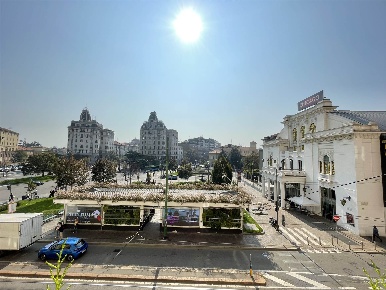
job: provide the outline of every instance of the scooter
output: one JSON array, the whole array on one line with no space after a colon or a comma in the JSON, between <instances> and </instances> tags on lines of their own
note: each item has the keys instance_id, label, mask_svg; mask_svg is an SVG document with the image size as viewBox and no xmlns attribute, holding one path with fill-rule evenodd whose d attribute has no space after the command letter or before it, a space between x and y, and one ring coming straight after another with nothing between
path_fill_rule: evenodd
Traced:
<instances>
[{"instance_id":1,"label":"scooter","mask_svg":"<svg viewBox=\"0 0 386 290\"><path fill-rule=\"evenodd\" d=\"M279 229L278 221L272 217L270 217L269 220L269 222L271 225L272 226L278 231Z\"/></svg>"}]
</instances>

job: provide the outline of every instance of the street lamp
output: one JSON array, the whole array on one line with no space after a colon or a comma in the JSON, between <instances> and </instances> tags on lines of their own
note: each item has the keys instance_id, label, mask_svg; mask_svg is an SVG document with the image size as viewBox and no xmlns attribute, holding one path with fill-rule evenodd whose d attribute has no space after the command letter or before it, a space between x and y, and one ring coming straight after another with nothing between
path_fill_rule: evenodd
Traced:
<instances>
[{"instance_id":1,"label":"street lamp","mask_svg":"<svg viewBox=\"0 0 386 290\"><path fill-rule=\"evenodd\" d=\"M165 199L164 218L164 235L163 239L165 240L168 238L167 235L167 213L168 209L167 207L168 189L168 179L169 173L168 175L169 159L169 150L168 145L169 141L169 137L167 135L166 140L166 164L165 168L166 172L165 176L166 180L165 191Z\"/></svg>"}]
</instances>

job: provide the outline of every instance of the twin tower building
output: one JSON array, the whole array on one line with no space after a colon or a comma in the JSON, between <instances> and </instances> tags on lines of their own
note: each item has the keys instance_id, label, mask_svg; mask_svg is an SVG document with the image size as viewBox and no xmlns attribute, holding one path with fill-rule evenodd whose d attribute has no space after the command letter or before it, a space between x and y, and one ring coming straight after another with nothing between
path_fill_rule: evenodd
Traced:
<instances>
[{"instance_id":1,"label":"twin tower building","mask_svg":"<svg viewBox=\"0 0 386 290\"><path fill-rule=\"evenodd\" d=\"M103 125L92 119L88 109L84 108L80 115L79 121L71 121L71 125L68 128L68 138L67 149L69 154L76 155L82 157L88 157L92 163L98 159L117 152L114 140L114 131L103 127ZM148 120L143 123L140 129L140 138L138 146L136 150L140 153L145 155L157 157L159 159L164 159L166 156L166 141L168 136L169 157L178 161L182 160L183 154L182 147L178 145L178 132L172 129L168 129L162 121L158 120L156 112L151 112Z\"/></svg>"}]
</instances>

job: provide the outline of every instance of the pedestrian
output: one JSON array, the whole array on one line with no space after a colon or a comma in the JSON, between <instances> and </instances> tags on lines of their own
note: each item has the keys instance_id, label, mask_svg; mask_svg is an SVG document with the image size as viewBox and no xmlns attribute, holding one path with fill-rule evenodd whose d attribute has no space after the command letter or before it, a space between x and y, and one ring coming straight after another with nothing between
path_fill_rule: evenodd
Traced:
<instances>
[{"instance_id":1,"label":"pedestrian","mask_svg":"<svg viewBox=\"0 0 386 290\"><path fill-rule=\"evenodd\" d=\"M78 217L75 217L74 224L73 233L77 233L79 220L78 221Z\"/></svg>"},{"instance_id":2,"label":"pedestrian","mask_svg":"<svg viewBox=\"0 0 386 290\"><path fill-rule=\"evenodd\" d=\"M9 202L13 202L14 201L14 197L12 193L10 193L9 200Z\"/></svg>"},{"instance_id":3,"label":"pedestrian","mask_svg":"<svg viewBox=\"0 0 386 290\"><path fill-rule=\"evenodd\" d=\"M56 229L58 234L60 234L57 236L61 239L63 239L63 235L64 227L62 223L63 222L58 222Z\"/></svg>"},{"instance_id":4,"label":"pedestrian","mask_svg":"<svg viewBox=\"0 0 386 290\"><path fill-rule=\"evenodd\" d=\"M376 226L374 224L373 229L373 242L375 242L375 238L377 237L380 241L381 243L382 241L382 239L380 238L378 230Z\"/></svg>"}]
</instances>

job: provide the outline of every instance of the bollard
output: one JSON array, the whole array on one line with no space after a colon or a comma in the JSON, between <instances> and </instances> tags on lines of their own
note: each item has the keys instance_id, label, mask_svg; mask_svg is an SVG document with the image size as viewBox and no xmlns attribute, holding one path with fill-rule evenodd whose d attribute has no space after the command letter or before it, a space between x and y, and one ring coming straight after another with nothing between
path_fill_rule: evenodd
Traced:
<instances>
[{"instance_id":1,"label":"bollard","mask_svg":"<svg viewBox=\"0 0 386 290\"><path fill-rule=\"evenodd\" d=\"M319 245L323 245L321 243L321 238L319 236Z\"/></svg>"},{"instance_id":2,"label":"bollard","mask_svg":"<svg viewBox=\"0 0 386 290\"><path fill-rule=\"evenodd\" d=\"M362 241L361 243L361 247L363 251L363 246L364 246Z\"/></svg>"},{"instance_id":3,"label":"bollard","mask_svg":"<svg viewBox=\"0 0 386 290\"><path fill-rule=\"evenodd\" d=\"M309 246L309 237L307 235L307 243Z\"/></svg>"},{"instance_id":4,"label":"bollard","mask_svg":"<svg viewBox=\"0 0 386 290\"><path fill-rule=\"evenodd\" d=\"M337 246L338 244L338 238L336 238L337 240Z\"/></svg>"},{"instance_id":5,"label":"bollard","mask_svg":"<svg viewBox=\"0 0 386 290\"><path fill-rule=\"evenodd\" d=\"M332 245L334 245L333 238L332 236Z\"/></svg>"},{"instance_id":6,"label":"bollard","mask_svg":"<svg viewBox=\"0 0 386 290\"><path fill-rule=\"evenodd\" d=\"M349 249L351 252L351 243L349 241Z\"/></svg>"},{"instance_id":7,"label":"bollard","mask_svg":"<svg viewBox=\"0 0 386 290\"><path fill-rule=\"evenodd\" d=\"M253 277L252 263L251 258L251 253L250 256L250 268L249 273L250 271L250 277Z\"/></svg>"}]
</instances>

